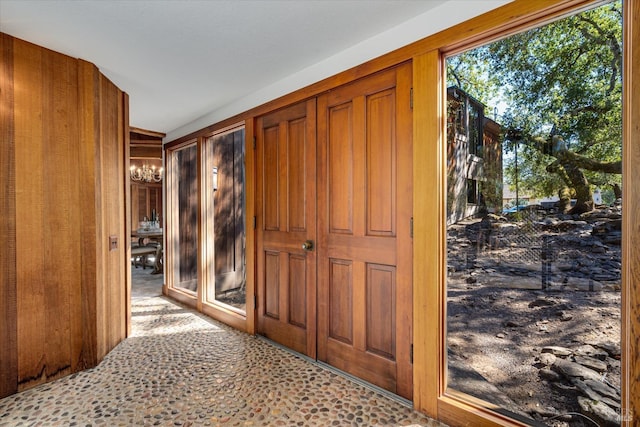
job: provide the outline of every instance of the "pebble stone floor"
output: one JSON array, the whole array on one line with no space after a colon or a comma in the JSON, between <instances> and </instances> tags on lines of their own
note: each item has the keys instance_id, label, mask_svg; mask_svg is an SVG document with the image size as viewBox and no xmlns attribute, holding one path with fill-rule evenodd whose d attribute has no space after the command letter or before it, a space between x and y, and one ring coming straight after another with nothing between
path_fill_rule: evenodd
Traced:
<instances>
[{"instance_id":1,"label":"pebble stone floor","mask_svg":"<svg viewBox=\"0 0 640 427\"><path fill-rule=\"evenodd\" d=\"M132 298L132 334L105 357L97 367L25 391L0 400L0 426L295 426L441 426L400 402L290 353L263 340L235 330L161 296L162 275L152 275L146 270L132 268L133 281Z\"/></svg>"}]
</instances>

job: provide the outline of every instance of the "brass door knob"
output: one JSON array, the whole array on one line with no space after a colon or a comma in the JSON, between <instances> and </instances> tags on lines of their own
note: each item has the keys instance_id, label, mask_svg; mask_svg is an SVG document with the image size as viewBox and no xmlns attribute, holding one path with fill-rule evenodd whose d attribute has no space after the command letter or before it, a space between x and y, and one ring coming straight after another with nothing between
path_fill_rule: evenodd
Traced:
<instances>
[{"instance_id":1,"label":"brass door knob","mask_svg":"<svg viewBox=\"0 0 640 427\"><path fill-rule=\"evenodd\" d=\"M309 251L313 250L314 246L314 244L312 240L308 240L303 243L302 244L302 249L308 251Z\"/></svg>"}]
</instances>

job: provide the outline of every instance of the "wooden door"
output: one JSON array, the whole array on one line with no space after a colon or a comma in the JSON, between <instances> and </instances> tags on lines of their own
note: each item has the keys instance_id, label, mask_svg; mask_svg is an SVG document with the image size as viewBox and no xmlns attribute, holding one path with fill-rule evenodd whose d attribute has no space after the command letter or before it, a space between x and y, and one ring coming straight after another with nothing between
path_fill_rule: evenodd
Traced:
<instances>
[{"instance_id":1,"label":"wooden door","mask_svg":"<svg viewBox=\"0 0 640 427\"><path fill-rule=\"evenodd\" d=\"M318 346L318 359L406 398L412 398L411 332L412 328L412 243L411 234L412 196L412 135L410 101L411 65L404 65L337 89L318 98Z\"/></svg>"},{"instance_id":2,"label":"wooden door","mask_svg":"<svg viewBox=\"0 0 640 427\"><path fill-rule=\"evenodd\" d=\"M316 354L316 249L305 250L301 247L307 240L315 243L316 227L316 156L315 100L310 100L259 118L256 125L257 165L257 283L257 307L258 333L314 359Z\"/></svg>"}]
</instances>

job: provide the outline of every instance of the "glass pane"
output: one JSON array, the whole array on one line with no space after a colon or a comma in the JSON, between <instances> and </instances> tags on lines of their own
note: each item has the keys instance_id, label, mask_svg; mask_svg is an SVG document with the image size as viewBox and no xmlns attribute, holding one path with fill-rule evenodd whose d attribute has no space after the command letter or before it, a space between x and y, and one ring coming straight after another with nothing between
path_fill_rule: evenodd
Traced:
<instances>
[{"instance_id":1,"label":"glass pane","mask_svg":"<svg viewBox=\"0 0 640 427\"><path fill-rule=\"evenodd\" d=\"M449 389L462 392L507 411L512 416L556 426L610 425L620 423L620 397L621 173L622 146L621 125L621 3L613 3L447 58L447 336Z\"/></svg>"},{"instance_id":2,"label":"glass pane","mask_svg":"<svg viewBox=\"0 0 640 427\"><path fill-rule=\"evenodd\" d=\"M175 168L171 175L178 179L173 189L173 199L177 206L172 223L175 228L172 232L177 237L174 249L173 260L174 264L173 273L173 286L193 293L197 293L197 282L198 239L197 232L198 213L197 160L197 147L195 144L171 153L175 160L171 163Z\"/></svg>"},{"instance_id":3,"label":"glass pane","mask_svg":"<svg viewBox=\"0 0 640 427\"><path fill-rule=\"evenodd\" d=\"M205 179L207 184L205 193L206 205L206 235L208 252L207 256L208 262L207 290L206 297L207 302L222 304L226 307L245 314L246 302L245 245L244 140L244 128L234 130L208 138L205 145L207 175Z\"/></svg>"}]
</instances>

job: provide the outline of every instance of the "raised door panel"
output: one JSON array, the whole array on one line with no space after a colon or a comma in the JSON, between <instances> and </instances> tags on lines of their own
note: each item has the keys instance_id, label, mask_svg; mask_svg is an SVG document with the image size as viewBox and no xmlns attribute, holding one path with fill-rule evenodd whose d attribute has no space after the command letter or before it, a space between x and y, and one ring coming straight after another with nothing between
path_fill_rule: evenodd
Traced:
<instances>
[{"instance_id":1,"label":"raised door panel","mask_svg":"<svg viewBox=\"0 0 640 427\"><path fill-rule=\"evenodd\" d=\"M395 108L395 90L389 89L367 97L366 102L367 143L366 156L366 182L367 194L366 207L367 217L366 234L370 236L395 236L396 193L397 181L396 170L397 166L395 128L395 121L387 119L394 116Z\"/></svg>"},{"instance_id":2,"label":"raised door panel","mask_svg":"<svg viewBox=\"0 0 640 427\"><path fill-rule=\"evenodd\" d=\"M354 185L353 179L354 171L354 145L352 124L353 120L353 106L350 101L330 108L328 112L330 126L328 130L329 134L327 153L327 162L333 166L329 169L328 186L328 197L329 227L331 233L335 233L353 235L353 217Z\"/></svg>"},{"instance_id":3,"label":"raised door panel","mask_svg":"<svg viewBox=\"0 0 640 427\"><path fill-rule=\"evenodd\" d=\"M367 329L366 334L367 339L366 346L367 351L393 361L396 354L395 348L396 344L396 316L395 268L385 265L367 264L366 296L367 318L366 325Z\"/></svg>"},{"instance_id":4,"label":"raised door panel","mask_svg":"<svg viewBox=\"0 0 640 427\"><path fill-rule=\"evenodd\" d=\"M329 259L328 296L329 318L328 335L331 339L353 345L353 273L352 262L347 260L343 260Z\"/></svg>"}]
</instances>

